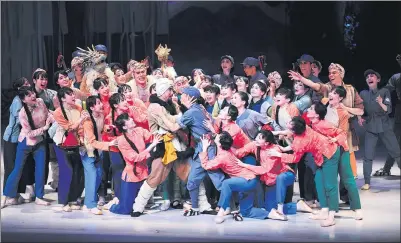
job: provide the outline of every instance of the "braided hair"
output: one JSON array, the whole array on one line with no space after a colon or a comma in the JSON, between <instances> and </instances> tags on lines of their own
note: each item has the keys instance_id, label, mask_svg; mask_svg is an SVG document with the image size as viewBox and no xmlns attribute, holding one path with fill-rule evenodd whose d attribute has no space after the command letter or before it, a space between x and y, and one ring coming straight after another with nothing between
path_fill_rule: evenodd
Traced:
<instances>
[{"instance_id":1,"label":"braided hair","mask_svg":"<svg viewBox=\"0 0 401 243\"><path fill-rule=\"evenodd\" d=\"M118 129L120 133L121 132L126 140L130 146L135 152L139 154L139 151L134 143L130 140L126 134L127 130L125 129L124 128L126 121L130 120L129 119L129 115L126 113L124 113L120 115L116 118L115 125ZM134 163L134 174L137 175L136 167L137 163ZM124 159L122 155L121 153L122 158Z\"/></svg>"},{"instance_id":2,"label":"braided hair","mask_svg":"<svg viewBox=\"0 0 401 243\"><path fill-rule=\"evenodd\" d=\"M115 122L114 118L116 110L115 105L117 105L123 101L125 100L125 96L123 94L119 93L115 93L110 97L109 102L111 109L111 115L112 125L115 125ZM113 128L113 132L114 136L117 136L117 133L115 128Z\"/></svg>"},{"instance_id":3,"label":"braided hair","mask_svg":"<svg viewBox=\"0 0 401 243\"><path fill-rule=\"evenodd\" d=\"M89 96L86 101L87 110L88 112L93 125L94 131L95 136L96 140L99 140L98 135L98 131L96 122L93 116L93 112L90 108L96 105L98 99L100 102L100 98L97 96L92 95L94 96ZM95 148L94 153L97 159L98 157L99 159L99 153L97 149L96 150Z\"/></svg>"},{"instance_id":4,"label":"braided hair","mask_svg":"<svg viewBox=\"0 0 401 243\"><path fill-rule=\"evenodd\" d=\"M65 95L72 95L74 93L72 89L68 87L61 87L57 92L57 97L59 101L61 110L64 117L68 122L68 118L66 114L62 100L62 98L65 98Z\"/></svg>"},{"instance_id":5,"label":"braided hair","mask_svg":"<svg viewBox=\"0 0 401 243\"><path fill-rule=\"evenodd\" d=\"M263 139L267 142L271 144L276 144L276 142L274 136L272 132L268 130L260 130L258 134L261 134ZM258 145L257 149L256 158L256 166L259 166L260 164L260 160L261 156L260 155L261 149Z\"/></svg>"},{"instance_id":6,"label":"braided hair","mask_svg":"<svg viewBox=\"0 0 401 243\"><path fill-rule=\"evenodd\" d=\"M35 94L34 89L31 87L20 87L18 91L18 96L21 101L26 113L29 125L30 125L31 130L35 130L36 128L33 120L32 115L29 109L27 104L22 100L26 99L24 98L32 94Z\"/></svg>"}]
</instances>

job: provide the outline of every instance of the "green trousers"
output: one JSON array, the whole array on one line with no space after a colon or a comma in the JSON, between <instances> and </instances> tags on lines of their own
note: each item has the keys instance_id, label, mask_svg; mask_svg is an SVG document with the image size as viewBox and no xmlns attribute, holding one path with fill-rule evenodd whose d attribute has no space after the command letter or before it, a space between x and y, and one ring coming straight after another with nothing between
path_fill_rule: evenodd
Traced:
<instances>
[{"instance_id":1,"label":"green trousers","mask_svg":"<svg viewBox=\"0 0 401 243\"><path fill-rule=\"evenodd\" d=\"M355 181L350 163L350 155L349 151L344 151L341 147L341 155L339 163L339 173L341 181L344 186L348 192L348 196L350 204L350 207L352 210L361 209L361 205L360 201L359 192Z\"/></svg>"},{"instance_id":2,"label":"green trousers","mask_svg":"<svg viewBox=\"0 0 401 243\"><path fill-rule=\"evenodd\" d=\"M338 211L339 207L339 199L338 182L338 178L337 180L338 175L340 155L340 148L338 147L334 155L329 159L323 156L324 160L322 166L317 169L315 175L315 181L319 202L322 208L329 208L329 211Z\"/></svg>"}]
</instances>

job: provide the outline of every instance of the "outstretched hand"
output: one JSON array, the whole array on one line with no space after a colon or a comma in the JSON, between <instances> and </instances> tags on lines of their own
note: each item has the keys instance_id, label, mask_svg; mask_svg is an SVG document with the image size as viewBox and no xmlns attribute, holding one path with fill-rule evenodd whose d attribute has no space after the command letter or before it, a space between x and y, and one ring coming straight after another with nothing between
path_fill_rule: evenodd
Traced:
<instances>
[{"instance_id":1,"label":"outstretched hand","mask_svg":"<svg viewBox=\"0 0 401 243\"><path fill-rule=\"evenodd\" d=\"M361 126L363 126L363 124L365 121L366 120L361 117L358 117L358 124Z\"/></svg>"},{"instance_id":2,"label":"outstretched hand","mask_svg":"<svg viewBox=\"0 0 401 243\"><path fill-rule=\"evenodd\" d=\"M204 120L203 123L203 125L209 129L214 133L216 132L213 126L211 121L209 120Z\"/></svg>"},{"instance_id":3,"label":"outstretched hand","mask_svg":"<svg viewBox=\"0 0 401 243\"><path fill-rule=\"evenodd\" d=\"M151 145L152 145L153 148L155 146L162 141L163 139L162 135L158 134L156 134L155 136L154 134L153 140Z\"/></svg>"},{"instance_id":4,"label":"outstretched hand","mask_svg":"<svg viewBox=\"0 0 401 243\"><path fill-rule=\"evenodd\" d=\"M203 151L206 152L208 147L210 146L211 142L207 136L203 135L201 139L202 144L203 148Z\"/></svg>"},{"instance_id":5,"label":"outstretched hand","mask_svg":"<svg viewBox=\"0 0 401 243\"><path fill-rule=\"evenodd\" d=\"M300 73L290 70L289 72L288 70L289 77L291 80L300 81L301 81L303 77L302 76Z\"/></svg>"},{"instance_id":6,"label":"outstretched hand","mask_svg":"<svg viewBox=\"0 0 401 243\"><path fill-rule=\"evenodd\" d=\"M190 97L186 95L182 95L184 96L181 96L181 102L188 110L195 102L196 104L196 99L194 97L190 98Z\"/></svg>"},{"instance_id":7,"label":"outstretched hand","mask_svg":"<svg viewBox=\"0 0 401 243\"><path fill-rule=\"evenodd\" d=\"M115 139L109 142L109 144L110 147L113 146L117 147L118 145L118 141L119 140Z\"/></svg>"}]
</instances>

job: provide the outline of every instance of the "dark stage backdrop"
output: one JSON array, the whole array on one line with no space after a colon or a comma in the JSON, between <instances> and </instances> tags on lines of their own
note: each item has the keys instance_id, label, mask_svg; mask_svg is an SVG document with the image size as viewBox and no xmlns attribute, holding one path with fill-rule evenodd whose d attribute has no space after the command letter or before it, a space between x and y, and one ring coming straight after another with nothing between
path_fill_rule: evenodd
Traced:
<instances>
[{"instance_id":1,"label":"dark stage backdrop","mask_svg":"<svg viewBox=\"0 0 401 243\"><path fill-rule=\"evenodd\" d=\"M57 69L55 61L59 52L63 53L69 67L71 54L78 47L85 47L89 45L104 44L109 48L108 62L120 61L124 67L130 58L140 60L149 55L153 60L153 65L158 65L153 52L159 43L166 44L172 48L172 54L176 62L177 73L188 76L193 68L202 68L210 75L218 72L220 55L229 54L235 58L236 74L243 75L240 64L246 56L267 55L267 72L278 70L284 78L284 85L292 85L287 78L286 72L297 58L304 53L309 53L323 63L323 79L327 74L327 67L332 62L342 63L346 70L345 82L354 84L360 90L366 87L362 74L365 69L374 68L381 73L385 82L394 73L400 71L394 59L396 54L401 52L401 40L400 36L401 22L401 2L355 2L360 10L358 17L360 25L355 34L357 48L353 54L345 48L343 37L343 21L346 3L342 2L152 2L60 2L2 2L1 30L2 36L1 76L2 94L2 114L5 119L8 115L8 105L14 95L5 90L11 87L12 80L24 76L30 79L34 69L41 67L49 71L49 87L53 89L52 75Z\"/></svg>"}]
</instances>

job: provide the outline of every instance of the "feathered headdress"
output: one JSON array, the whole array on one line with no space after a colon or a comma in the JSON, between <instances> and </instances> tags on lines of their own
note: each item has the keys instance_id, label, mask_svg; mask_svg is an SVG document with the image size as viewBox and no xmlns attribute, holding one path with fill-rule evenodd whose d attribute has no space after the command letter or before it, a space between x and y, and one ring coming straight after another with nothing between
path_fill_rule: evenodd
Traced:
<instances>
[{"instance_id":1,"label":"feathered headdress","mask_svg":"<svg viewBox=\"0 0 401 243\"><path fill-rule=\"evenodd\" d=\"M167 47L167 45L166 44L164 48L160 43L158 47L155 51L155 52L158 57L158 59L161 63L161 68L163 71L167 68L166 63L168 59L168 57L170 53L171 49Z\"/></svg>"},{"instance_id":2,"label":"feathered headdress","mask_svg":"<svg viewBox=\"0 0 401 243\"><path fill-rule=\"evenodd\" d=\"M106 56L102 54L95 50L95 48L92 44L92 50L89 46L87 51L81 48L77 47L77 48L79 51L79 56L84 59L82 64L84 68L91 67L92 67L100 63L106 59Z\"/></svg>"}]
</instances>

